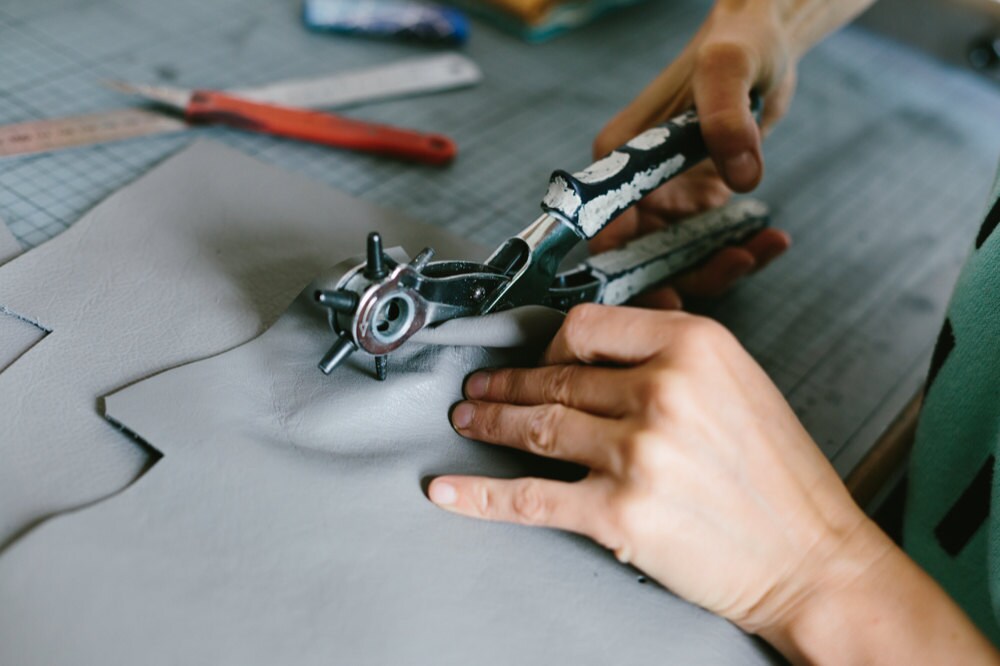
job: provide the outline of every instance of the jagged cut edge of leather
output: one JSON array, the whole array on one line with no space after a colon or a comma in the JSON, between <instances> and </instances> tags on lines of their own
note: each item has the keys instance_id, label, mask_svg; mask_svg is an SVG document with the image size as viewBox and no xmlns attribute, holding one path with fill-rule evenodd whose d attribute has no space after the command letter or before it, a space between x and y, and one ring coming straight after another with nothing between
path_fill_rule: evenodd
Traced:
<instances>
[{"instance_id":1,"label":"jagged cut edge of leather","mask_svg":"<svg viewBox=\"0 0 1000 666\"><path fill-rule=\"evenodd\" d=\"M100 409L102 417L113 427L121 433L152 453L157 459L165 456L165 453L155 446L149 441L107 412L106 404L102 398ZM152 460L137 480L157 461Z\"/></svg>"},{"instance_id":2,"label":"jagged cut edge of leather","mask_svg":"<svg viewBox=\"0 0 1000 666\"><path fill-rule=\"evenodd\" d=\"M45 334L49 334L53 332L52 328L43 324L40 321L19 313L8 308L6 306L0 305L0 315L4 315L12 317L37 328L44 332Z\"/></svg>"}]
</instances>

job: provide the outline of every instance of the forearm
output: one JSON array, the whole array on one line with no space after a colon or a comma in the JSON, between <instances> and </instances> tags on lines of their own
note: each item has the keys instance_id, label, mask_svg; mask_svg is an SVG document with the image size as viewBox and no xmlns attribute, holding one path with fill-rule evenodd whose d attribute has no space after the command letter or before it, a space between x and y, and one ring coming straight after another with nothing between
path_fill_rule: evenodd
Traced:
<instances>
[{"instance_id":1,"label":"forearm","mask_svg":"<svg viewBox=\"0 0 1000 666\"><path fill-rule=\"evenodd\" d=\"M971 665L1000 663L1000 655L942 588L882 534L863 535L866 544L831 565L829 576L806 598L796 605L778 625L762 630L761 634L796 664L851 664L872 663L929 664L958 663ZM870 533L878 529L869 525Z\"/></svg>"}]
</instances>

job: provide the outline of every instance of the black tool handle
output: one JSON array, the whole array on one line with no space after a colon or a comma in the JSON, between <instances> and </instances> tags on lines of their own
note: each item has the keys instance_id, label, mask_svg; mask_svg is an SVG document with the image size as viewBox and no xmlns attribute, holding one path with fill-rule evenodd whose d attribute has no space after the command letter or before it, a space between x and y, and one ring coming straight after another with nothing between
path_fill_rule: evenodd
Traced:
<instances>
[{"instance_id":1,"label":"black tool handle","mask_svg":"<svg viewBox=\"0 0 1000 666\"><path fill-rule=\"evenodd\" d=\"M705 159L709 154L702 135L699 118L694 110L690 110L642 133L583 171L572 174L559 170L552 174L548 191L542 203L543 210L564 220L583 238L591 239L620 214L663 183ZM761 105L757 95L751 95L751 109L758 119Z\"/></svg>"}]
</instances>

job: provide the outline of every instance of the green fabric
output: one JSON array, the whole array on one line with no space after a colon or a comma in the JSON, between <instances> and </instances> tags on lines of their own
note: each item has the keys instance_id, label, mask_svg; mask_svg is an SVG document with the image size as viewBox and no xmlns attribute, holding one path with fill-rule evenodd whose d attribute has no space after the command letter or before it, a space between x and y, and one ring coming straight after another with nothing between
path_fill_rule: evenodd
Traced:
<instances>
[{"instance_id":1,"label":"green fabric","mask_svg":"<svg viewBox=\"0 0 1000 666\"><path fill-rule=\"evenodd\" d=\"M1000 472L993 470L991 490L988 481L990 455L1000 461L1000 229L984 237L989 228L985 225L977 240L982 244L972 252L957 282L947 314L955 346L940 342L935 356L944 358L936 375L932 375L923 405L909 472L909 486L904 525L905 550L943 586L996 645L1000 643L1000 510L993 510L956 552L955 541L946 549L947 539L939 535L942 528L954 525L956 516L967 520L976 514L962 498L976 495L966 491L979 472L984 488L980 510L985 512L1000 492ZM987 208L987 220L995 219L1000 182L1000 172Z\"/></svg>"}]
</instances>

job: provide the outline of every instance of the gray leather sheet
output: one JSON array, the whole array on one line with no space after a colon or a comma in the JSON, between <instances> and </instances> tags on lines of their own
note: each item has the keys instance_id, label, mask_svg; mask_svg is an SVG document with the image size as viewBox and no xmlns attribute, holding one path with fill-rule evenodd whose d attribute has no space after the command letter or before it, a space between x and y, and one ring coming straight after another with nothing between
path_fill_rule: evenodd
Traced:
<instances>
[{"instance_id":1,"label":"gray leather sheet","mask_svg":"<svg viewBox=\"0 0 1000 666\"><path fill-rule=\"evenodd\" d=\"M256 336L278 317L306 282L335 261L362 248L369 228L381 228L392 243L436 245L444 257L476 253L470 244L295 175L288 174L221 146L203 143L188 148L99 205L61 235L0 269L0 369L0 479L0 549L45 517L99 500L122 489L146 467L151 454L109 426L101 417L99 399L110 392L168 368L229 349ZM49 335L25 322L38 323Z\"/></svg>"},{"instance_id":2,"label":"gray leather sheet","mask_svg":"<svg viewBox=\"0 0 1000 666\"><path fill-rule=\"evenodd\" d=\"M566 472L514 451L462 440L449 426L447 415L466 373L481 366L533 362L562 316L539 308L452 322L392 357L388 382L374 381L369 361L357 355L328 378L315 365L331 341L324 314L311 304L311 287L265 335L233 351L156 376L106 398L108 415L165 454L150 472L123 493L84 511L49 522L0 557L0 663L288 664L769 664L762 645L726 622L671 596L589 541L566 533L470 520L439 510L423 497L422 479L445 472L513 474Z\"/></svg>"}]
</instances>

